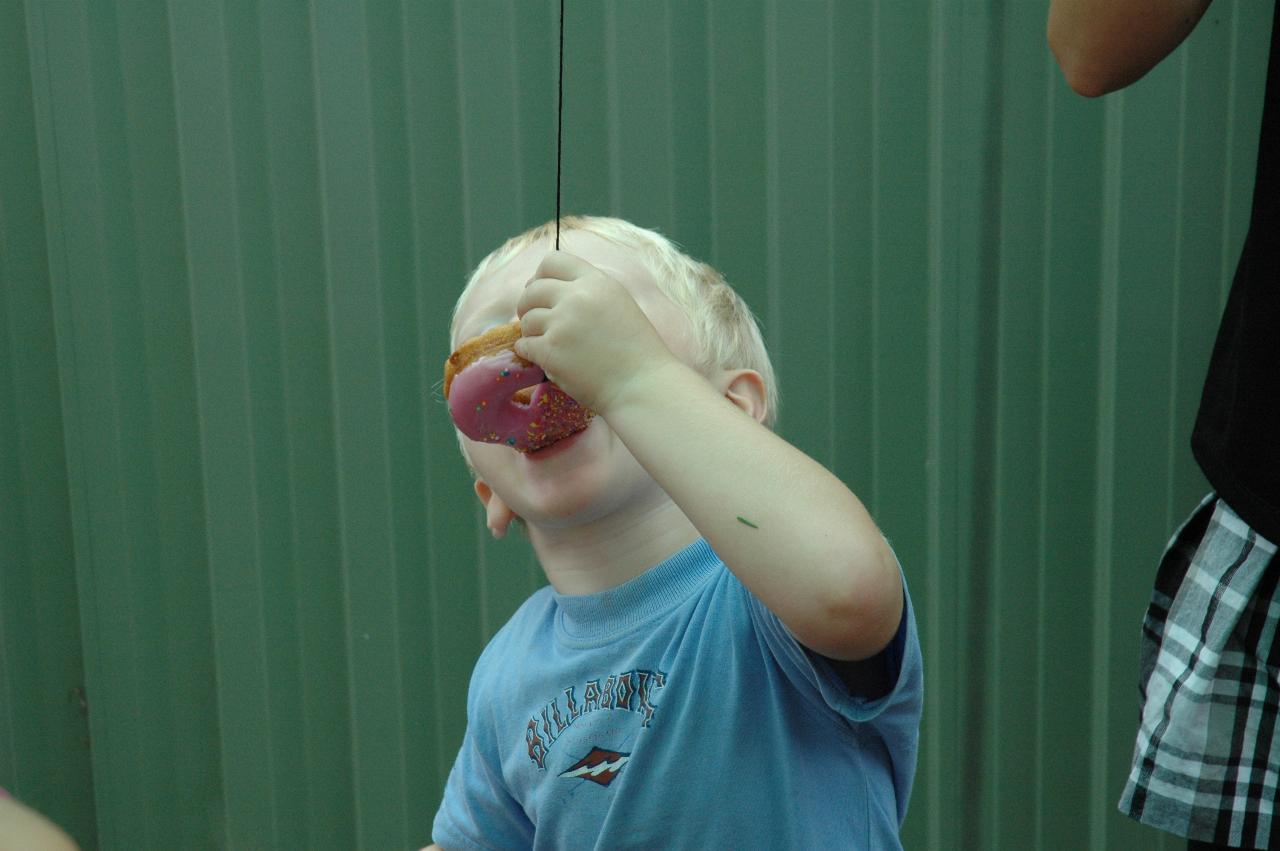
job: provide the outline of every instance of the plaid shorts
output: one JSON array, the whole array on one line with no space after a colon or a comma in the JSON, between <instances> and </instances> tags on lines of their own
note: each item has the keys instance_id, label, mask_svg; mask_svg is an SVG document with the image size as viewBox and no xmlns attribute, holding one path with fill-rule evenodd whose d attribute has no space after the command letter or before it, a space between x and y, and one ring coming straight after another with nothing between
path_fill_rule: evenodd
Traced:
<instances>
[{"instance_id":1,"label":"plaid shorts","mask_svg":"<svg viewBox=\"0 0 1280 851\"><path fill-rule=\"evenodd\" d=\"M1277 546L1258 535L1222 501L1211 493L1173 537L1161 561L1142 632L1140 722L1131 770L1119 804L1120 811L1144 823L1187 838L1245 848L1280 848L1280 822L1275 815L1280 774L1280 641L1275 640L1280 617L1280 559L1274 558Z\"/></svg>"}]
</instances>

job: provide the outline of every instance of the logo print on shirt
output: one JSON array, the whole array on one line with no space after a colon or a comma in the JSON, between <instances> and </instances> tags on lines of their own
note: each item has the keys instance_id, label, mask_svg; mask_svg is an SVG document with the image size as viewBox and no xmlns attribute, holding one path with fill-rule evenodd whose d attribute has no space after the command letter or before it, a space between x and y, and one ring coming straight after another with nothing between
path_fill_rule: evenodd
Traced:
<instances>
[{"instance_id":1,"label":"logo print on shirt","mask_svg":"<svg viewBox=\"0 0 1280 851\"><path fill-rule=\"evenodd\" d=\"M590 752L567 770L558 775L561 778L573 779L578 778L590 781L606 787L617 777L623 767L629 760L630 754L603 749L594 745Z\"/></svg>"},{"instance_id":2,"label":"logo print on shirt","mask_svg":"<svg viewBox=\"0 0 1280 851\"><path fill-rule=\"evenodd\" d=\"M602 684L598 678L586 682L579 701L574 685L564 689L562 695L545 704L537 714L531 715L525 730L528 757L540 770L544 770L547 757L559 737L579 719L597 711L616 710L634 713L641 717L641 728L650 728L658 706L654 702L655 694L666 686L666 673L658 670L633 669L616 674L609 674Z\"/></svg>"}]
</instances>

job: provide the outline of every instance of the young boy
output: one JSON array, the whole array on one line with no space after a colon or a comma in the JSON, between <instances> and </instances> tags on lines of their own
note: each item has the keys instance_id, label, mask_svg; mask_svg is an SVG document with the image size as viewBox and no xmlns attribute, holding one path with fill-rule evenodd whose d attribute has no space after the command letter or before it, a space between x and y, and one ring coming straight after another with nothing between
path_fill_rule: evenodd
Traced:
<instances>
[{"instance_id":1,"label":"young boy","mask_svg":"<svg viewBox=\"0 0 1280 851\"><path fill-rule=\"evenodd\" d=\"M915 767L923 667L911 608L897 560L860 501L832 474L772 432L777 397L767 353L750 310L714 270L683 255L662 236L613 218L563 218L560 251L551 250L554 222L515 237L480 263L457 304L452 329L452 346L518 316L523 336L515 348L597 416L583 432L537 452L522 454L502 445L461 440L492 535L501 537L520 518L551 584L532 595L488 645L474 670L468 697L468 727L433 828L433 840L448 851L483 848L897 848Z\"/></svg>"}]
</instances>

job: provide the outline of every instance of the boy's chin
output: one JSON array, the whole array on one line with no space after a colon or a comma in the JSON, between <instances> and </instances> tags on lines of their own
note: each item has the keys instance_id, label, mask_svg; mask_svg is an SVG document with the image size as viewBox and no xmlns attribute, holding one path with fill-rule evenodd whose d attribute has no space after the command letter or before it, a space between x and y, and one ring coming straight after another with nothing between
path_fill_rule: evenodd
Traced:
<instances>
[{"instance_id":1,"label":"boy's chin","mask_svg":"<svg viewBox=\"0 0 1280 851\"><path fill-rule=\"evenodd\" d=\"M606 462L578 467L575 475L559 477L536 483L525 491L527 513L523 515L530 525L557 530L587 526L615 515L624 514L653 500L654 494L649 492L657 487L648 478L627 474L634 472L628 469L620 470Z\"/></svg>"},{"instance_id":2,"label":"boy's chin","mask_svg":"<svg viewBox=\"0 0 1280 851\"><path fill-rule=\"evenodd\" d=\"M513 491L511 495L523 510L516 511L530 526L557 530L590 524L621 510L655 486L640 466L611 435L606 426L597 419L588 428L569 438L543 450L520 457L509 481Z\"/></svg>"},{"instance_id":3,"label":"boy's chin","mask_svg":"<svg viewBox=\"0 0 1280 851\"><path fill-rule=\"evenodd\" d=\"M551 528L562 528L592 521L607 510L603 505L607 500L608 490L605 477L597 475L599 471L578 470L578 475L570 477L559 477L541 482L527 482L525 497L528 502L524 516L531 524Z\"/></svg>"}]
</instances>

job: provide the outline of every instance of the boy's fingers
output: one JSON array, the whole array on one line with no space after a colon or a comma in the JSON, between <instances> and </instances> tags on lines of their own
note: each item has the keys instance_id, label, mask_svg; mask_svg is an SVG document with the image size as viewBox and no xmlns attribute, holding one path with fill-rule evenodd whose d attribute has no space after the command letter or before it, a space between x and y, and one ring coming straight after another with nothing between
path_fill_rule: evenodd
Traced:
<instances>
[{"instance_id":1,"label":"boy's fingers","mask_svg":"<svg viewBox=\"0 0 1280 851\"><path fill-rule=\"evenodd\" d=\"M527 283L517 305L517 316L522 318L528 311L539 308L549 308L553 307L565 282L556 279L536 278Z\"/></svg>"},{"instance_id":2,"label":"boy's fingers","mask_svg":"<svg viewBox=\"0 0 1280 851\"><path fill-rule=\"evenodd\" d=\"M513 349L517 355L537 365L542 368L547 381L556 383L556 379L550 374L549 367L544 363L544 359L547 355L548 350L545 336L533 336L531 337L522 337L515 341Z\"/></svg>"},{"instance_id":3,"label":"boy's fingers","mask_svg":"<svg viewBox=\"0 0 1280 851\"><path fill-rule=\"evenodd\" d=\"M550 316L550 311L545 308L533 308L523 314L520 319L521 333L523 337L534 337L544 335Z\"/></svg>"},{"instance_id":4,"label":"boy's fingers","mask_svg":"<svg viewBox=\"0 0 1280 851\"><path fill-rule=\"evenodd\" d=\"M515 354L524 359L540 365L540 355L542 340L543 338L539 336L523 336L516 340L512 347Z\"/></svg>"},{"instance_id":5,"label":"boy's fingers","mask_svg":"<svg viewBox=\"0 0 1280 851\"><path fill-rule=\"evenodd\" d=\"M536 278L550 278L565 281L573 280L595 271L595 267L581 258L563 251L551 251L543 258L535 274Z\"/></svg>"}]
</instances>

